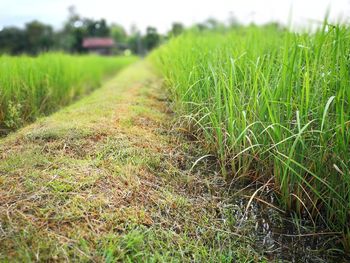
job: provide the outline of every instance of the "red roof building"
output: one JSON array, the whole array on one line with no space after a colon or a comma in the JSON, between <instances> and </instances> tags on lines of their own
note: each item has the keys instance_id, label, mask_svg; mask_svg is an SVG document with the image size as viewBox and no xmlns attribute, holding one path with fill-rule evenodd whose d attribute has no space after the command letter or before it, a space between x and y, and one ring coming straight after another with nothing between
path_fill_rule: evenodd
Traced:
<instances>
[{"instance_id":1,"label":"red roof building","mask_svg":"<svg viewBox=\"0 0 350 263\"><path fill-rule=\"evenodd\" d=\"M90 52L104 55L111 54L112 48L116 47L115 46L115 43L113 39L111 38L106 38L90 37L92 38L87 38L83 39L83 41L82 46Z\"/></svg>"}]
</instances>

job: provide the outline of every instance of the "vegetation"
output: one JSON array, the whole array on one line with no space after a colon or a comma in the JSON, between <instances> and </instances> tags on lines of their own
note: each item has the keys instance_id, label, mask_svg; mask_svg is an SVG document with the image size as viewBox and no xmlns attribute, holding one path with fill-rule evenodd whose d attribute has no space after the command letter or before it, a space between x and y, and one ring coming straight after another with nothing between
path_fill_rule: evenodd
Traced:
<instances>
[{"instance_id":1,"label":"vegetation","mask_svg":"<svg viewBox=\"0 0 350 263\"><path fill-rule=\"evenodd\" d=\"M279 198L280 205L287 210L312 219L316 225L323 224L336 233L342 233L342 243L346 250L350 249L350 227L349 223L350 199L350 74L350 27L329 24L325 22L315 33L293 33L275 26L238 28L224 35L207 31L199 32L195 30L171 40L168 44L156 51L153 56L165 77L178 112L188 119L193 133L200 138L208 150L216 154L221 164L222 173L227 177L244 178L261 182L266 187L272 187Z\"/></svg>"},{"instance_id":2,"label":"vegetation","mask_svg":"<svg viewBox=\"0 0 350 263\"><path fill-rule=\"evenodd\" d=\"M292 32L276 23L259 26L242 27L232 14L226 24L210 18L187 29L180 23L174 23L168 34L160 35L155 27L148 26L144 35L135 25L129 32L119 25L80 16L72 6L68 18L59 31L38 21L28 22L24 28L8 27L0 28L0 136L51 113L96 89L104 79L137 60L131 53L143 56L163 43L150 57L164 77L169 94L161 87L162 80L147 60L134 64L89 96L0 140L0 261L20 261L191 262L266 262L272 259L299 261L338 259L350 256L350 26L330 24L326 21L314 32ZM107 54L125 53L125 57L104 57L84 54L90 50L83 47L83 40L90 37L112 38ZM172 119L167 103L169 95L179 119ZM188 141L189 132L196 142ZM329 249L335 239L338 245ZM291 217L280 216L287 211ZM220 169L223 177L217 175Z\"/></svg>"},{"instance_id":3,"label":"vegetation","mask_svg":"<svg viewBox=\"0 0 350 263\"><path fill-rule=\"evenodd\" d=\"M19 57L14 57L4 56L0 57L0 70L1 74L0 81L0 125L1 133L7 132L8 130L17 128L41 115L50 113L56 110L60 107L68 104L78 97L91 91L99 86L102 79L108 74L114 73L137 59L133 57L124 57L110 58L94 56L72 56L61 54L46 54L35 58L23 56Z\"/></svg>"},{"instance_id":4,"label":"vegetation","mask_svg":"<svg viewBox=\"0 0 350 263\"><path fill-rule=\"evenodd\" d=\"M90 95L52 115L42 119L0 140L0 262L6 262L167 262L267 262L262 255L253 249L255 221L251 222L237 233L236 228L242 208L229 203L230 198L221 180L204 165L192 169L192 164L199 157L198 148L168 126L172 116L166 113L165 95L161 88L160 81L147 64L140 62L131 66Z\"/></svg>"},{"instance_id":5,"label":"vegetation","mask_svg":"<svg viewBox=\"0 0 350 263\"><path fill-rule=\"evenodd\" d=\"M69 15L67 19L64 23L62 29L58 30L54 30L52 26L43 23L35 20L27 23L23 29L12 26L8 26L0 29L0 54L5 54L16 55L23 54L36 55L43 52L54 51L63 51L67 53L86 53L87 51L83 46L83 39L90 37L108 37L113 39L116 44L114 49L114 53L122 53L126 50L131 50L134 54L143 55L159 45L164 39L181 33L183 29L182 23L174 23L173 27L166 36L159 34L156 28L151 26L147 27L145 34L141 34L141 31L135 26L132 27L130 34L120 25L116 24L109 25L104 19L97 20L83 17L77 13L73 6L69 10Z\"/></svg>"}]
</instances>

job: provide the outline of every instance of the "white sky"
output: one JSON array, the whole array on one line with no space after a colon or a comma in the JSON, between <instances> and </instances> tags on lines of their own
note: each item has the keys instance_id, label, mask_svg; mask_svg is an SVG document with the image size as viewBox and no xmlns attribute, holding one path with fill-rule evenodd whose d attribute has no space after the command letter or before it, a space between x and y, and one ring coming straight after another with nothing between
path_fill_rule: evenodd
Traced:
<instances>
[{"instance_id":1,"label":"white sky","mask_svg":"<svg viewBox=\"0 0 350 263\"><path fill-rule=\"evenodd\" d=\"M290 10L292 10L293 23L299 25L306 25L315 20L319 21L323 19L327 9L330 7L330 18L334 20L342 19L348 21L350 16L350 0L167 0L55 0L0 0L0 29L5 26L12 25L21 26L26 22L36 19L52 25L56 28L60 27L67 16L67 10L68 6L72 5L76 6L78 13L85 17L96 18L104 18L109 22L116 22L123 25L126 29L130 28L132 24L136 24L139 28L143 30L149 25L157 27L159 31L163 33L169 29L172 22L179 21L187 25L202 21L209 17L213 17L223 21L227 20L231 12L237 17L240 22L249 23L253 21L259 24L271 21L276 21L287 24Z\"/></svg>"}]
</instances>

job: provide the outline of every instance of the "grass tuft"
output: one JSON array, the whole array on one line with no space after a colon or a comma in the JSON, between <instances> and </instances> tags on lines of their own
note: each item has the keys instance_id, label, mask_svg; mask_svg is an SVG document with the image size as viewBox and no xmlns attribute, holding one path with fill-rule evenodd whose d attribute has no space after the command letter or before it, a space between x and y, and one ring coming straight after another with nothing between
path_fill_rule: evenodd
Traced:
<instances>
[{"instance_id":1,"label":"grass tuft","mask_svg":"<svg viewBox=\"0 0 350 263\"><path fill-rule=\"evenodd\" d=\"M0 134L18 128L42 115L51 113L55 111L59 108L70 103L75 99L90 92L100 86L101 81L104 77L117 71L135 61L136 57L118 57L114 58L110 57L88 56L73 56L56 53L54 54L45 54L35 58L24 56L17 57L3 56L0 57Z\"/></svg>"},{"instance_id":2,"label":"grass tuft","mask_svg":"<svg viewBox=\"0 0 350 263\"><path fill-rule=\"evenodd\" d=\"M266 183L273 174L274 189L279 198L279 202L285 210L296 212L300 215L310 215L336 232L343 232L344 248L349 247L350 175L350 88L350 30L348 26L328 24L326 20L323 26L313 33L296 33L270 26L262 27L251 26L244 28L239 28L225 34L192 31L172 40L154 53L152 57L164 75L177 111L189 121L191 130L203 143L209 152L215 153L221 164L223 174L227 177L245 177L253 180L259 176L264 176Z\"/></svg>"}]
</instances>

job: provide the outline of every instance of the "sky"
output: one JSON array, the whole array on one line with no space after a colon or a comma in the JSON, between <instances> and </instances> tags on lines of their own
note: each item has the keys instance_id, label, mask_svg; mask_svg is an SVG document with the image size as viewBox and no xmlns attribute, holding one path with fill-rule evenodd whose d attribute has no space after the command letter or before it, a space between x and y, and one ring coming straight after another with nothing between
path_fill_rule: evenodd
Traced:
<instances>
[{"instance_id":1,"label":"sky","mask_svg":"<svg viewBox=\"0 0 350 263\"><path fill-rule=\"evenodd\" d=\"M261 24L272 21L288 24L289 18L292 13L292 23L297 26L307 26L311 23L316 23L322 20L330 7L330 19L346 21L350 20L350 0L0 0L0 29L6 26L22 26L26 23L35 19L52 25L57 29L61 27L68 14L68 7L74 5L78 13L85 17L98 19L104 18L110 23L119 23L129 30L133 24L143 31L148 26L155 26L162 34L170 28L172 23L178 21L188 26L211 17L225 22L232 14L242 23L247 24L253 22L257 24Z\"/></svg>"}]
</instances>

